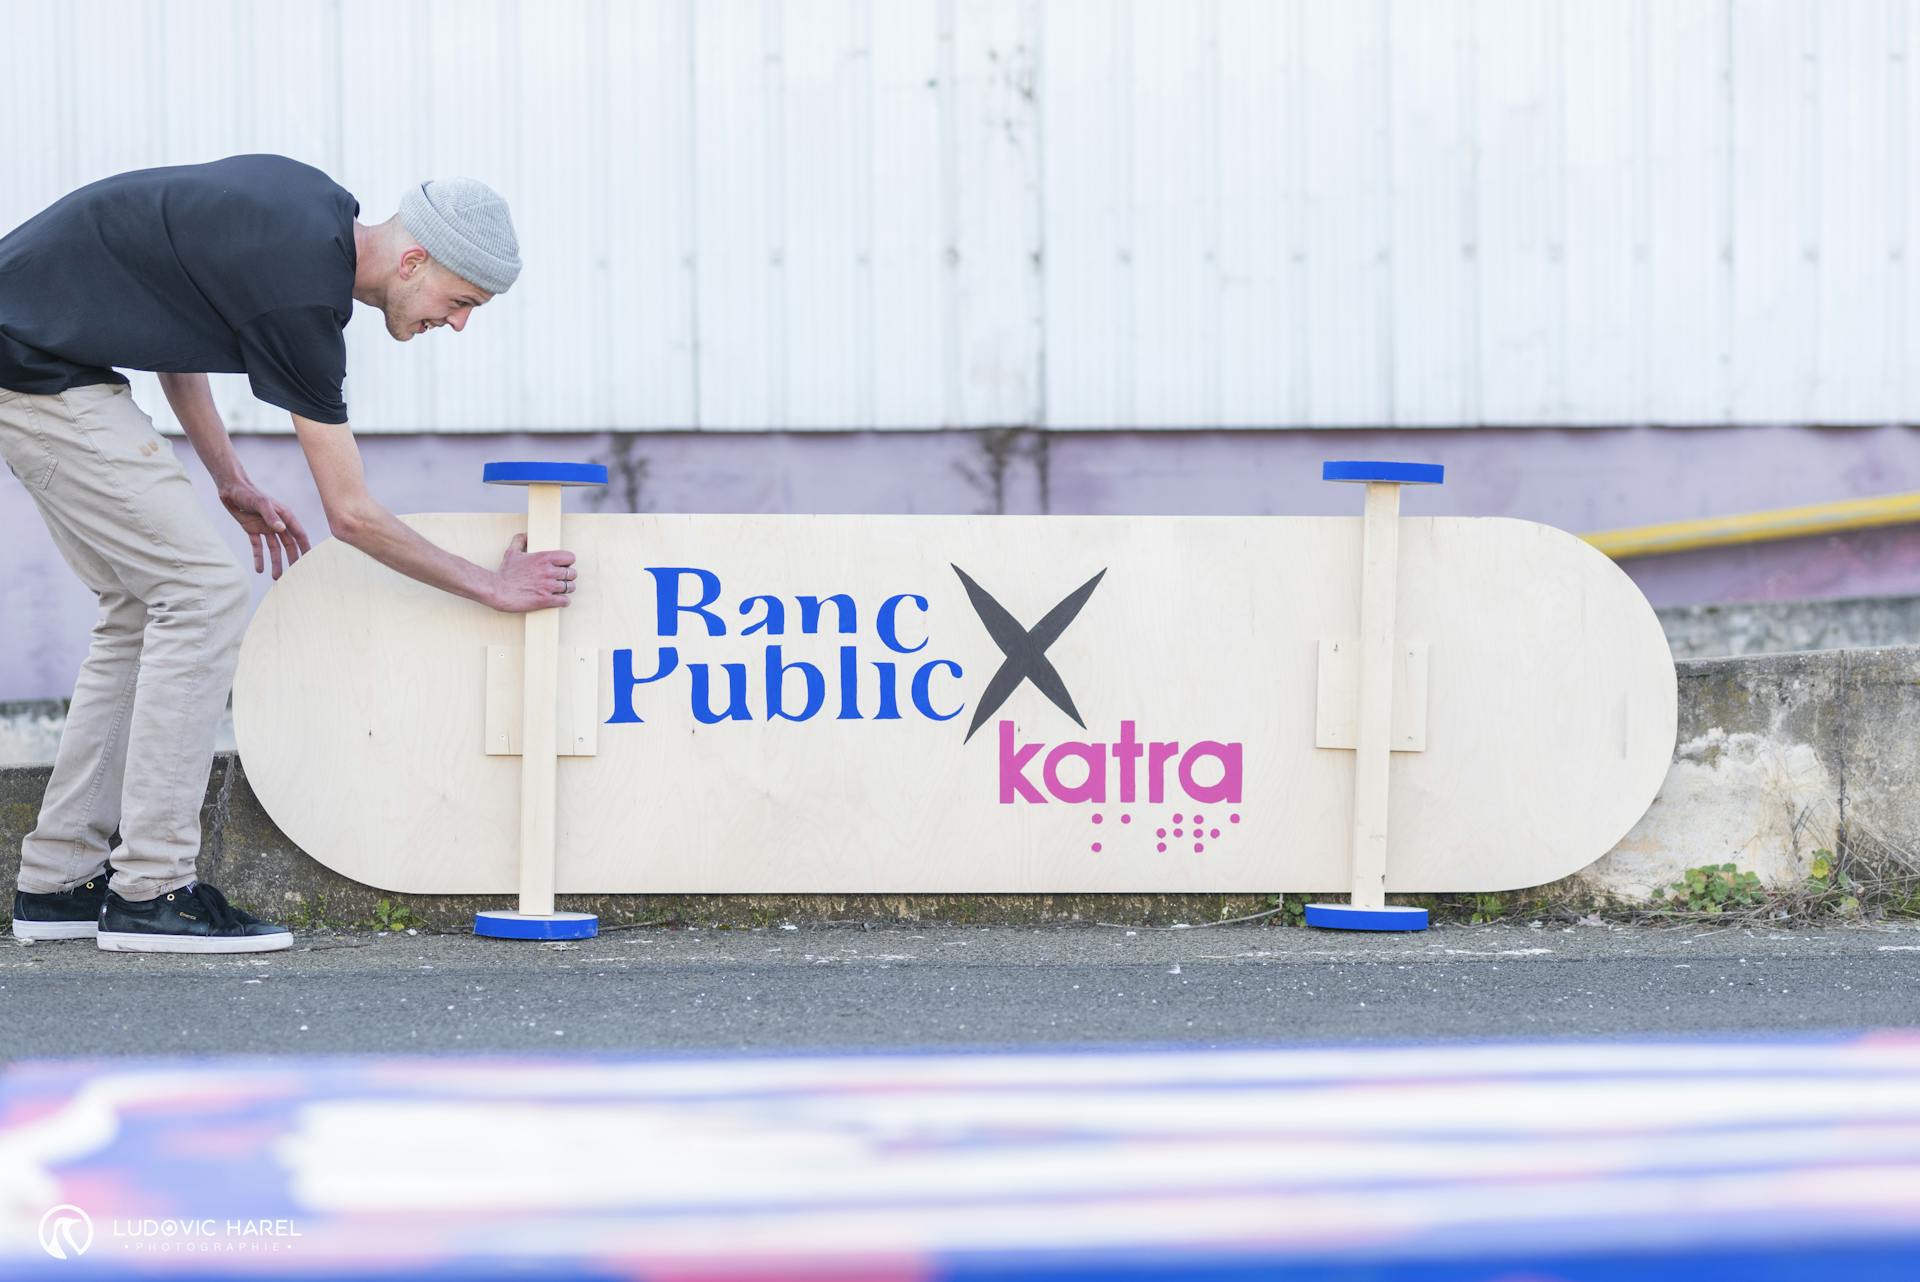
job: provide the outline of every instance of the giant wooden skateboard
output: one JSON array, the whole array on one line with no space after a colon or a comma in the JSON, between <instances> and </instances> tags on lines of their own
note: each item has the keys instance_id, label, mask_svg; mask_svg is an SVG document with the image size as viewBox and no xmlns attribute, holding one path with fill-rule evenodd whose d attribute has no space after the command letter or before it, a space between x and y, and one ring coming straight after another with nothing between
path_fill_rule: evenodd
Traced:
<instances>
[{"instance_id":1,"label":"giant wooden skateboard","mask_svg":"<svg viewBox=\"0 0 1920 1282\"><path fill-rule=\"evenodd\" d=\"M551 892L1347 892L1368 908L1386 891L1490 891L1539 884L1575 871L1613 846L1643 814L1668 770L1677 722L1673 660L1653 610L1614 563L1564 531L1508 518L1398 518L1396 488L1363 468L1368 518L567 515L561 532L557 489L534 519L577 555L577 594L541 628L410 580L334 539L321 543L280 578L251 622L235 683L235 730L252 787L279 827L311 855L342 874L394 892L519 893L532 914L551 913ZM434 544L488 566L529 522L525 515L427 514L404 518ZM551 846L524 829L544 814Z\"/></svg>"}]
</instances>

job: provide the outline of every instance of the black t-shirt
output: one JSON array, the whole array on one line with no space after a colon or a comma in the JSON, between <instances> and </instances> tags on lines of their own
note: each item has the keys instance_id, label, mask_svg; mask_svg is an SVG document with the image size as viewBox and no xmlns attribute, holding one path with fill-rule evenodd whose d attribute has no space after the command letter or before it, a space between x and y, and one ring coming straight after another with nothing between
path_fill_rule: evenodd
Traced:
<instances>
[{"instance_id":1,"label":"black t-shirt","mask_svg":"<svg viewBox=\"0 0 1920 1282\"><path fill-rule=\"evenodd\" d=\"M317 169L278 155L242 155L204 164L148 169L117 175L77 189L0 240L0 388L45 395L84 385L128 381L112 367L175 372L245 372L256 398L319 422L344 423L345 327L351 317L356 254L353 229L359 206L354 197Z\"/></svg>"}]
</instances>

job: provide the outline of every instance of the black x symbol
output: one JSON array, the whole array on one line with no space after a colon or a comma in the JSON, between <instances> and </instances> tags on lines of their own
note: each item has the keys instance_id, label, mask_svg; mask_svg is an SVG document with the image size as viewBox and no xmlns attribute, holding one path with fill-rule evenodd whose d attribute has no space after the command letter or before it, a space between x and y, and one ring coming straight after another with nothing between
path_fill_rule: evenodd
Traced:
<instances>
[{"instance_id":1,"label":"black x symbol","mask_svg":"<svg viewBox=\"0 0 1920 1282\"><path fill-rule=\"evenodd\" d=\"M1029 631L988 593L957 566L953 565L988 633L1006 657L982 693L966 737L967 741L1023 681L1029 680L1080 727L1086 728L1059 674L1044 653L1079 613L1106 571L1100 571L1054 607Z\"/></svg>"}]
</instances>

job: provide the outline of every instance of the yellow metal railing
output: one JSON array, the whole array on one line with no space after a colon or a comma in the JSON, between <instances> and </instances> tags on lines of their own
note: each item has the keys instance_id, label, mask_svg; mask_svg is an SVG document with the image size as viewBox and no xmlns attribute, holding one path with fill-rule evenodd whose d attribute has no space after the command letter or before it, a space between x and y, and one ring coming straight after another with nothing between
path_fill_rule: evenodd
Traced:
<instances>
[{"instance_id":1,"label":"yellow metal railing","mask_svg":"<svg viewBox=\"0 0 1920 1282\"><path fill-rule=\"evenodd\" d=\"M1849 500L1589 533L1581 537L1615 560L1710 548L1732 546L1920 522L1920 491L1862 499Z\"/></svg>"}]
</instances>

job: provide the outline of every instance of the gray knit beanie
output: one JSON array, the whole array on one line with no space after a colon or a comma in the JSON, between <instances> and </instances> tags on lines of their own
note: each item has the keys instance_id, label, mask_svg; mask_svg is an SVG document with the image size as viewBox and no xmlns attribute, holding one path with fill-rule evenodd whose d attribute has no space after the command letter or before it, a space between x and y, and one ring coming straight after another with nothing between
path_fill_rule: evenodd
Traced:
<instances>
[{"instance_id":1,"label":"gray knit beanie","mask_svg":"<svg viewBox=\"0 0 1920 1282\"><path fill-rule=\"evenodd\" d=\"M455 274L493 294L503 293L512 285L521 268L516 238L505 200L485 184L469 178L451 178L420 183L402 196L398 213L404 227L434 259Z\"/></svg>"}]
</instances>

